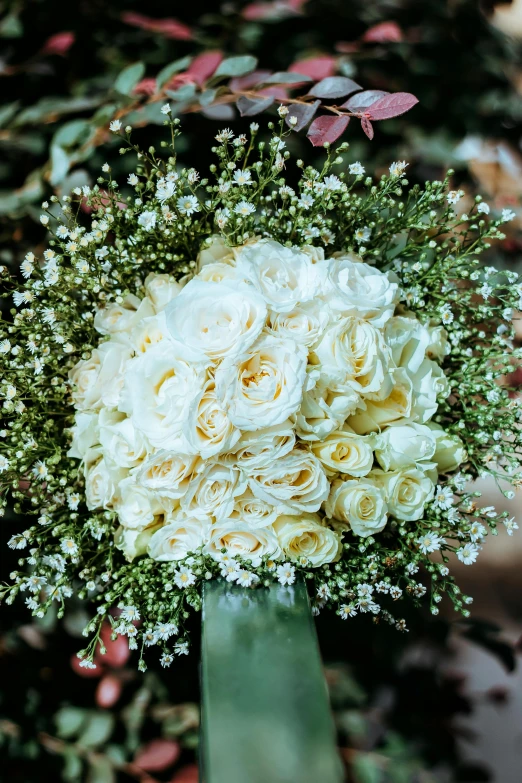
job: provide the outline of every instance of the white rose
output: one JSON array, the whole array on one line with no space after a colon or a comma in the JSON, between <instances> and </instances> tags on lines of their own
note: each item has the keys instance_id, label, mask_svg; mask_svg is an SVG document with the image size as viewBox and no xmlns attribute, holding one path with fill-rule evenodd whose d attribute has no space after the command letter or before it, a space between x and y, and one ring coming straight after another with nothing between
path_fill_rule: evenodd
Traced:
<instances>
[{"instance_id":1,"label":"white rose","mask_svg":"<svg viewBox=\"0 0 522 783\"><path fill-rule=\"evenodd\" d=\"M280 554L280 549L275 532L271 527L252 529L246 523L239 520L231 519L216 524L212 527L210 539L205 547L205 552L215 559L219 559L222 549L226 549L231 556L237 555L247 560L251 560L254 565L260 564L262 557L270 555L274 558L278 558Z\"/></svg>"},{"instance_id":2,"label":"white rose","mask_svg":"<svg viewBox=\"0 0 522 783\"><path fill-rule=\"evenodd\" d=\"M84 468L86 503L89 510L101 508L111 508L118 498L120 485L128 473L125 469L117 468L104 459L100 448L89 449L85 456Z\"/></svg>"},{"instance_id":3,"label":"white rose","mask_svg":"<svg viewBox=\"0 0 522 783\"><path fill-rule=\"evenodd\" d=\"M386 525L388 508L383 490L374 482L367 478L362 479L337 480L332 483L330 495L324 507L327 516L339 521L342 528L343 524L356 535L363 537L373 535L383 530Z\"/></svg>"},{"instance_id":4,"label":"white rose","mask_svg":"<svg viewBox=\"0 0 522 783\"><path fill-rule=\"evenodd\" d=\"M424 471L413 468L409 468L398 471L387 472L375 470L369 476L382 487L387 501L389 513L399 520L410 521L416 521L422 517L425 504L433 497L434 485Z\"/></svg>"},{"instance_id":5,"label":"white rose","mask_svg":"<svg viewBox=\"0 0 522 783\"><path fill-rule=\"evenodd\" d=\"M242 280L238 275L235 267L223 262L207 263L198 274L197 279L205 282L214 283L223 283L235 286ZM247 282L243 280L242 282Z\"/></svg>"},{"instance_id":6,"label":"white rose","mask_svg":"<svg viewBox=\"0 0 522 783\"><path fill-rule=\"evenodd\" d=\"M170 333L166 324L165 315L164 310L156 315L144 319L133 328L130 334L130 342L135 351L139 354L147 351L153 346L165 340L170 340Z\"/></svg>"},{"instance_id":7,"label":"white rose","mask_svg":"<svg viewBox=\"0 0 522 783\"><path fill-rule=\"evenodd\" d=\"M399 287L392 273L384 273L365 263L355 253L347 253L329 260L325 294L324 298L332 309L346 316L351 315L358 316L372 322L375 326L380 327L392 316L400 296Z\"/></svg>"},{"instance_id":8,"label":"white rose","mask_svg":"<svg viewBox=\"0 0 522 783\"><path fill-rule=\"evenodd\" d=\"M102 344L93 350L89 359L79 361L69 373L69 380L72 387L72 395L75 406L80 410L98 410L103 407L117 407L123 384L123 371L132 353L130 347L113 339Z\"/></svg>"},{"instance_id":9,"label":"white rose","mask_svg":"<svg viewBox=\"0 0 522 783\"><path fill-rule=\"evenodd\" d=\"M327 329L310 357L312 363L321 367L321 373L329 378L328 385L334 391L341 391L348 385L360 394L377 393L385 397L391 390L391 377L388 370L389 354L380 331L370 323L358 317L351 316L342 319Z\"/></svg>"},{"instance_id":10,"label":"white rose","mask_svg":"<svg viewBox=\"0 0 522 783\"><path fill-rule=\"evenodd\" d=\"M325 525L317 514L306 514L298 518L294 516L280 516L273 525L281 548L285 557L290 560L302 564L309 563L314 568L337 560L341 552L341 536Z\"/></svg>"},{"instance_id":11,"label":"white rose","mask_svg":"<svg viewBox=\"0 0 522 783\"><path fill-rule=\"evenodd\" d=\"M450 348L448 340L448 332L441 326L432 326L428 328L430 342L426 350L426 354L428 358L441 362L450 352Z\"/></svg>"},{"instance_id":12,"label":"white rose","mask_svg":"<svg viewBox=\"0 0 522 783\"><path fill-rule=\"evenodd\" d=\"M159 497L174 500L181 498L186 492L190 481L195 471L199 460L196 456L182 454L178 452L159 450L147 458L135 474L136 482Z\"/></svg>"},{"instance_id":13,"label":"white rose","mask_svg":"<svg viewBox=\"0 0 522 783\"><path fill-rule=\"evenodd\" d=\"M133 530L119 527L115 534L115 546L122 551L127 561L132 562L133 559L147 553L150 540L154 533L163 526L163 520L157 523L155 522L142 530Z\"/></svg>"},{"instance_id":14,"label":"white rose","mask_svg":"<svg viewBox=\"0 0 522 783\"><path fill-rule=\"evenodd\" d=\"M144 318L154 315L154 308L151 302L148 298L142 299L132 294L128 294L125 298L122 303L118 303L112 302L97 311L94 320L94 327L100 334L104 335L122 332L126 332L131 329Z\"/></svg>"},{"instance_id":15,"label":"white rose","mask_svg":"<svg viewBox=\"0 0 522 783\"><path fill-rule=\"evenodd\" d=\"M126 368L124 388L119 408L131 418L135 427L145 434L151 444L157 448L178 449L182 452L187 451L182 431L191 401L206 382L205 365L194 361L191 354L181 345L168 340L164 340L156 345L151 346L146 353L131 360Z\"/></svg>"},{"instance_id":16,"label":"white rose","mask_svg":"<svg viewBox=\"0 0 522 783\"><path fill-rule=\"evenodd\" d=\"M327 374L322 375L320 369L308 365L307 370L307 376L305 390L300 408L296 416L296 431L299 437L306 441L324 440L330 433L342 427L348 416L355 411L360 402L360 398L357 392L347 385L341 392L334 392L328 388L329 378Z\"/></svg>"},{"instance_id":17,"label":"white rose","mask_svg":"<svg viewBox=\"0 0 522 783\"><path fill-rule=\"evenodd\" d=\"M237 269L239 275L244 275L261 292L271 311L280 313L292 311L299 303L307 302L319 294L321 289L321 278L315 266L308 255L295 248L288 248L273 240L262 239L252 244L244 246L238 256Z\"/></svg>"},{"instance_id":18,"label":"white rose","mask_svg":"<svg viewBox=\"0 0 522 783\"><path fill-rule=\"evenodd\" d=\"M71 429L72 435L71 445L67 453L68 457L83 459L89 448L99 443L98 413L88 413L76 412L74 424Z\"/></svg>"},{"instance_id":19,"label":"white rose","mask_svg":"<svg viewBox=\"0 0 522 783\"><path fill-rule=\"evenodd\" d=\"M324 248L312 246L313 245L304 245L300 247L301 252L302 252L309 256L313 264L322 264L325 260L325 255Z\"/></svg>"},{"instance_id":20,"label":"white rose","mask_svg":"<svg viewBox=\"0 0 522 783\"><path fill-rule=\"evenodd\" d=\"M191 451L206 459L224 452L230 451L240 438L241 432L232 424L216 394L214 380L209 380L205 386L192 401L189 407L184 428L185 437Z\"/></svg>"},{"instance_id":21,"label":"white rose","mask_svg":"<svg viewBox=\"0 0 522 783\"><path fill-rule=\"evenodd\" d=\"M234 508L230 518L238 519L248 525L251 529L255 529L263 527L268 527L273 524L277 517L277 510L273 505L262 499L256 497L248 490L244 494L235 499Z\"/></svg>"},{"instance_id":22,"label":"white rose","mask_svg":"<svg viewBox=\"0 0 522 783\"><path fill-rule=\"evenodd\" d=\"M318 510L323 502L328 497L329 489L329 482L320 461L311 453L296 449L273 464L249 474L249 486L255 496L267 501L286 513L295 514L302 512L312 512Z\"/></svg>"},{"instance_id":23,"label":"white rose","mask_svg":"<svg viewBox=\"0 0 522 783\"><path fill-rule=\"evenodd\" d=\"M314 300L297 306L289 312L281 313L272 313L269 317L269 323L268 332L282 338L289 338L307 347L313 346L321 337L329 322L329 313L326 305L318 300Z\"/></svg>"},{"instance_id":24,"label":"white rose","mask_svg":"<svg viewBox=\"0 0 522 783\"><path fill-rule=\"evenodd\" d=\"M217 262L230 264L234 262L238 249L227 246L220 235L213 235L210 239L209 243L204 245L197 258L196 266L199 272L207 266Z\"/></svg>"},{"instance_id":25,"label":"white rose","mask_svg":"<svg viewBox=\"0 0 522 783\"><path fill-rule=\"evenodd\" d=\"M456 470L467 458L467 453L463 442L458 436L445 432L442 427L432 422L428 425L435 439L436 445L433 461L437 464L438 473L449 473Z\"/></svg>"},{"instance_id":26,"label":"white rose","mask_svg":"<svg viewBox=\"0 0 522 783\"><path fill-rule=\"evenodd\" d=\"M434 465L430 461L434 454L436 442L432 431L425 425L410 422L406 424L397 423L391 425L375 438L375 455L382 468L386 471L412 467L416 466L420 468L429 469Z\"/></svg>"},{"instance_id":27,"label":"white rose","mask_svg":"<svg viewBox=\"0 0 522 783\"><path fill-rule=\"evenodd\" d=\"M329 475L341 472L358 478L367 475L372 468L374 459L372 446L373 442L371 438L366 438L348 430L344 430L331 433L323 441L311 443L310 447L315 456L320 460Z\"/></svg>"},{"instance_id":28,"label":"white rose","mask_svg":"<svg viewBox=\"0 0 522 783\"><path fill-rule=\"evenodd\" d=\"M183 510L188 516L205 517L212 517L219 520L229 518L234 508L235 497L242 495L247 487L246 479L238 469L228 465L210 462L203 465L201 471L193 476L184 495L180 501Z\"/></svg>"},{"instance_id":29,"label":"white rose","mask_svg":"<svg viewBox=\"0 0 522 783\"><path fill-rule=\"evenodd\" d=\"M160 562L181 560L191 553L195 553L208 540L210 528L209 521L179 515L156 531L150 540L148 548L148 554L152 559Z\"/></svg>"},{"instance_id":30,"label":"white rose","mask_svg":"<svg viewBox=\"0 0 522 783\"><path fill-rule=\"evenodd\" d=\"M244 432L235 447L234 454L221 458L226 461L233 460L243 470L248 473L272 464L293 449L296 438L291 422L286 421L281 424L266 429L253 432Z\"/></svg>"},{"instance_id":31,"label":"white rose","mask_svg":"<svg viewBox=\"0 0 522 783\"><path fill-rule=\"evenodd\" d=\"M395 316L386 323L384 330L385 341L391 350L392 358L396 367L403 367L410 376L416 373L426 357L426 351L430 343L430 336L428 330L415 317Z\"/></svg>"},{"instance_id":32,"label":"white rose","mask_svg":"<svg viewBox=\"0 0 522 783\"><path fill-rule=\"evenodd\" d=\"M163 311L169 302L173 300L182 290L183 286L170 275L150 273L145 280L145 289L148 299L151 301L156 313Z\"/></svg>"},{"instance_id":33,"label":"white rose","mask_svg":"<svg viewBox=\"0 0 522 783\"><path fill-rule=\"evenodd\" d=\"M99 440L105 455L117 466L125 468L132 468L140 464L147 455L148 449L148 444L142 433L136 430L131 420L123 414L103 408L99 415Z\"/></svg>"},{"instance_id":34,"label":"white rose","mask_svg":"<svg viewBox=\"0 0 522 783\"><path fill-rule=\"evenodd\" d=\"M119 497L115 505L115 509L118 515L120 524L125 528L136 530L143 530L149 525L155 522L155 518L164 512L164 510L155 494L150 492L142 486L138 485L134 476L129 476L119 483Z\"/></svg>"},{"instance_id":35,"label":"white rose","mask_svg":"<svg viewBox=\"0 0 522 783\"><path fill-rule=\"evenodd\" d=\"M444 398L448 396L450 389L449 383L443 371L439 365L429 359L425 359L415 374L411 375L413 394L412 418L421 423L427 422L436 412L438 407L437 398L442 397Z\"/></svg>"},{"instance_id":36,"label":"white rose","mask_svg":"<svg viewBox=\"0 0 522 783\"><path fill-rule=\"evenodd\" d=\"M306 371L307 354L304 348L289 340L284 340L270 336L262 336L249 350L235 361L226 359L216 370L216 394L222 402L232 423L241 430L252 431L273 426L285 421L297 411L301 402Z\"/></svg>"},{"instance_id":37,"label":"white rose","mask_svg":"<svg viewBox=\"0 0 522 783\"><path fill-rule=\"evenodd\" d=\"M209 283L194 277L185 287L179 296L170 303L166 311L167 324L172 336L194 351L198 355L205 355L214 361L219 359L236 357L249 348L256 340L264 326L267 312L266 305L263 299L253 288L239 284Z\"/></svg>"},{"instance_id":38,"label":"white rose","mask_svg":"<svg viewBox=\"0 0 522 783\"><path fill-rule=\"evenodd\" d=\"M413 399L412 382L404 368L391 368L390 373L393 386L388 396L381 399L372 399L372 394L360 401L362 406L347 420L348 425L357 433L362 434L379 431L383 428L394 422L411 416Z\"/></svg>"}]
</instances>

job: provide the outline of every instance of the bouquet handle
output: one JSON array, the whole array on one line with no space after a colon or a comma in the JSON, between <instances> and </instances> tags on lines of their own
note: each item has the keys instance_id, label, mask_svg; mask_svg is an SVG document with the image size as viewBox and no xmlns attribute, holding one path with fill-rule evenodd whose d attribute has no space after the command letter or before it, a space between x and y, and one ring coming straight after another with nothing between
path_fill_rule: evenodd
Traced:
<instances>
[{"instance_id":1,"label":"bouquet handle","mask_svg":"<svg viewBox=\"0 0 522 783\"><path fill-rule=\"evenodd\" d=\"M200 766L202 783L340 783L343 779L341 763L336 750L334 729L316 634L304 581L285 587L277 585L255 590L230 585L223 581L213 581L204 584L201 670L203 711Z\"/></svg>"}]
</instances>

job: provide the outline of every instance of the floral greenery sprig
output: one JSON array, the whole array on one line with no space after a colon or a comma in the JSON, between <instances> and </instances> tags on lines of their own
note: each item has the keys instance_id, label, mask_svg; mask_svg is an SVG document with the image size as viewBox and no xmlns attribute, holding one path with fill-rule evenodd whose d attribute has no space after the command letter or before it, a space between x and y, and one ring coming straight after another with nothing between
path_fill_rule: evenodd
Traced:
<instances>
[{"instance_id":1,"label":"floral greenery sprig","mask_svg":"<svg viewBox=\"0 0 522 783\"><path fill-rule=\"evenodd\" d=\"M140 651L140 669L146 646L160 645L164 666L189 649L183 622L191 609L200 609L202 581L244 573L244 584L292 583L300 571L307 580L316 611L328 604L344 618L364 612L404 629L406 623L395 615L393 603L406 594L417 603L428 589L415 577L421 568L429 575L432 613L446 592L457 610L467 615L470 598L462 596L447 568L452 552L464 563L474 563L488 530L494 535L502 523L510 535L517 526L507 513L481 506L470 480L491 474L500 485L520 486L520 404L500 382L520 356L512 348L512 312L520 303L522 289L515 273L480 267L479 255L502 236L500 225L512 216L507 211L489 220L489 206L478 197L468 214L457 216L452 208L462 194L448 190L448 180L408 188L404 162L392 163L389 173L375 183L358 162L345 162L346 143L333 151L327 143L325 164L320 172L298 160L296 173L286 149L286 107L280 108L281 121L268 142L257 141L258 125L253 122L248 135L236 136L226 129L217 133L216 162L203 180L197 170L179 168L176 152L179 124L166 107L164 113L171 138L162 145L165 155L133 145L130 126L123 131L121 155L136 155L136 167L121 191L106 163L96 186L44 204L41 221L50 231L49 247L39 260L30 252L20 265L21 280L3 275L15 306L1 318L0 349L5 359L1 384L4 420L0 436L0 483L3 508L12 497L16 511L34 518L34 525L11 538L10 545L25 554L4 593L10 603L20 592L35 615L42 616L56 600L62 617L66 600L74 591L98 605L85 633L92 638L81 654L84 666L90 666L105 618ZM439 484L421 519L413 524L393 520L382 533L361 538L345 532L341 559L313 569L300 561L278 564L265 557L260 564L238 556L213 559L199 549L178 562L158 562L143 556L127 562L115 543L116 512L86 508L84 479L77 460L69 455L74 417L69 374L81 359L87 360L100 343L94 320L100 308L111 304L132 309L132 297L144 296L150 272L182 281L193 274L202 249L211 251L217 235L230 248L266 236L288 247L309 247L311 252L353 252L381 271L397 275L404 295L401 307L423 323L446 330L451 348L441 364L452 391L440 399L433 421L447 433L439 453ZM507 498L514 490L502 488Z\"/></svg>"}]
</instances>

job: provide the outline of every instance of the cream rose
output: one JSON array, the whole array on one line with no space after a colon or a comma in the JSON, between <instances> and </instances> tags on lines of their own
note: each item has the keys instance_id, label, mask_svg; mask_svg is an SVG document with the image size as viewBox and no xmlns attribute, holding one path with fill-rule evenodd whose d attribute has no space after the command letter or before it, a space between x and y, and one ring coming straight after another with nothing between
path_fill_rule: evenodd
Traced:
<instances>
[{"instance_id":1,"label":"cream rose","mask_svg":"<svg viewBox=\"0 0 522 783\"><path fill-rule=\"evenodd\" d=\"M98 413L86 413L78 412L75 417L75 423L71 429L72 435L71 445L66 455L73 458L83 459L89 448L99 443Z\"/></svg>"},{"instance_id":2,"label":"cream rose","mask_svg":"<svg viewBox=\"0 0 522 783\"><path fill-rule=\"evenodd\" d=\"M148 554L152 559L160 562L181 560L191 553L195 553L208 540L210 529L210 521L178 515L156 531L149 541Z\"/></svg>"},{"instance_id":3,"label":"cream rose","mask_svg":"<svg viewBox=\"0 0 522 783\"><path fill-rule=\"evenodd\" d=\"M266 501L256 497L248 490L243 495L235 499L234 507L230 518L239 519L252 529L271 526L277 517L277 511L275 507Z\"/></svg>"},{"instance_id":4,"label":"cream rose","mask_svg":"<svg viewBox=\"0 0 522 783\"><path fill-rule=\"evenodd\" d=\"M241 430L253 431L273 426L284 422L297 411L301 402L305 377L307 356L305 349L294 342L269 336L262 336L248 352L239 357L237 361L225 360L218 368L215 375L217 396L222 402L232 423Z\"/></svg>"},{"instance_id":5,"label":"cream rose","mask_svg":"<svg viewBox=\"0 0 522 783\"><path fill-rule=\"evenodd\" d=\"M273 525L284 556L292 561L317 567L335 561L341 554L341 536L325 525L317 514L306 514L297 518L293 516L280 516Z\"/></svg>"},{"instance_id":6,"label":"cream rose","mask_svg":"<svg viewBox=\"0 0 522 783\"><path fill-rule=\"evenodd\" d=\"M369 395L361 401L361 406L353 415L348 418L347 423L356 433L363 434L379 431L383 428L394 422L411 416L413 399L412 382L404 368L391 368L390 373L393 386L389 394L382 399L373 399L373 395Z\"/></svg>"},{"instance_id":7,"label":"cream rose","mask_svg":"<svg viewBox=\"0 0 522 783\"><path fill-rule=\"evenodd\" d=\"M281 424L262 430L258 430L254 432L243 432L240 439L236 445L234 453L221 459L228 461L230 459L234 462L244 471L249 473L256 469L260 469L272 464L293 449L296 440L291 421L286 421Z\"/></svg>"},{"instance_id":8,"label":"cream rose","mask_svg":"<svg viewBox=\"0 0 522 783\"><path fill-rule=\"evenodd\" d=\"M234 358L249 348L256 340L264 326L267 310L265 302L258 292L251 287L239 284L230 285L223 283L217 284L194 278L185 287L179 296L170 303L166 311L167 324L172 336L192 350L199 356L207 356L213 361L225 358Z\"/></svg>"},{"instance_id":9,"label":"cream rose","mask_svg":"<svg viewBox=\"0 0 522 783\"><path fill-rule=\"evenodd\" d=\"M384 493L381 487L367 477L363 479L337 480L333 482L329 497L324 506L327 517L335 519L358 536L365 537L379 533L386 526L388 509Z\"/></svg>"},{"instance_id":10,"label":"cream rose","mask_svg":"<svg viewBox=\"0 0 522 783\"><path fill-rule=\"evenodd\" d=\"M132 330L130 334L130 342L136 353L141 354L146 352L153 346L165 340L170 340L170 333L166 324L164 310L157 315L143 319Z\"/></svg>"},{"instance_id":11,"label":"cream rose","mask_svg":"<svg viewBox=\"0 0 522 783\"><path fill-rule=\"evenodd\" d=\"M136 530L142 530L156 521L156 517L165 511L157 496L138 484L134 476L129 476L118 483L119 495L115 507L121 525L125 528Z\"/></svg>"},{"instance_id":12,"label":"cream rose","mask_svg":"<svg viewBox=\"0 0 522 783\"><path fill-rule=\"evenodd\" d=\"M187 452L187 447L182 432L191 401L203 387L206 380L206 365L195 361L183 346L170 340L164 340L158 344L150 347L145 354L134 358L128 364L125 374L125 383L119 408L131 418L134 426L144 434L154 447Z\"/></svg>"},{"instance_id":13,"label":"cream rose","mask_svg":"<svg viewBox=\"0 0 522 783\"><path fill-rule=\"evenodd\" d=\"M166 307L182 290L183 286L171 276L167 274L160 274L150 273L145 280L145 290L148 298L152 304L156 313L163 311Z\"/></svg>"},{"instance_id":14,"label":"cream rose","mask_svg":"<svg viewBox=\"0 0 522 783\"><path fill-rule=\"evenodd\" d=\"M196 266L199 273L207 266L218 262L231 264L235 261L235 257L238 252L236 248L232 248L226 245L223 239L220 235L213 235L204 245L198 256Z\"/></svg>"},{"instance_id":15,"label":"cream rose","mask_svg":"<svg viewBox=\"0 0 522 783\"><path fill-rule=\"evenodd\" d=\"M273 464L262 469L250 472L248 481L251 490L255 496L268 502L279 508L281 512L295 514L302 512L312 512L318 510L323 502L328 497L329 489L329 483L324 470L320 462L313 454L296 448Z\"/></svg>"},{"instance_id":16,"label":"cream rose","mask_svg":"<svg viewBox=\"0 0 522 783\"><path fill-rule=\"evenodd\" d=\"M374 326L382 327L393 314L400 297L399 287L393 273L384 273L365 263L355 253L347 253L332 259L328 262L324 299L332 309L344 316L356 316L373 322Z\"/></svg>"},{"instance_id":17,"label":"cream rose","mask_svg":"<svg viewBox=\"0 0 522 783\"><path fill-rule=\"evenodd\" d=\"M428 425L435 439L435 452L433 456L433 460L437 465L437 469L439 473L448 473L456 470L467 458L467 454L463 441L457 436L452 434L446 433L441 426L431 422Z\"/></svg>"},{"instance_id":18,"label":"cream rose","mask_svg":"<svg viewBox=\"0 0 522 783\"><path fill-rule=\"evenodd\" d=\"M427 426L411 422L403 424L399 423L391 425L380 434L376 436L375 445L375 455L380 465L385 471L413 467L415 466L426 469L433 467L431 460L434 454L436 442L433 433Z\"/></svg>"},{"instance_id":19,"label":"cream rose","mask_svg":"<svg viewBox=\"0 0 522 783\"><path fill-rule=\"evenodd\" d=\"M310 443L311 452L320 460L329 476L341 472L358 478L367 475L372 469L374 458L371 438L364 437L348 430L332 432L323 441Z\"/></svg>"},{"instance_id":20,"label":"cream rose","mask_svg":"<svg viewBox=\"0 0 522 783\"><path fill-rule=\"evenodd\" d=\"M123 384L123 373L126 365L132 354L131 349L125 343L112 340L102 344L93 350L89 359L78 362L69 374L69 379L72 390L72 397L77 410L99 410L103 407L114 408L118 405Z\"/></svg>"},{"instance_id":21,"label":"cream rose","mask_svg":"<svg viewBox=\"0 0 522 783\"><path fill-rule=\"evenodd\" d=\"M187 515L199 518L210 517L219 520L229 518L234 508L235 497L242 495L246 488L247 482L242 472L232 466L218 463L203 463L201 471L193 475L186 492L182 497L180 501L182 509Z\"/></svg>"},{"instance_id":22,"label":"cream rose","mask_svg":"<svg viewBox=\"0 0 522 783\"><path fill-rule=\"evenodd\" d=\"M389 513L399 520L408 521L416 521L422 517L425 504L433 497L434 489L434 484L424 471L413 468L409 468L398 471L387 472L376 470L371 473L370 477L383 488L388 506Z\"/></svg>"},{"instance_id":23,"label":"cream rose","mask_svg":"<svg viewBox=\"0 0 522 783\"><path fill-rule=\"evenodd\" d=\"M209 380L204 387L190 403L184 428L184 435L191 452L198 454L204 459L232 450L242 434L231 422L216 394L214 380Z\"/></svg>"},{"instance_id":24,"label":"cream rose","mask_svg":"<svg viewBox=\"0 0 522 783\"><path fill-rule=\"evenodd\" d=\"M224 549L231 555L239 556L247 560L251 560L254 565L259 565L263 556L270 556L276 559L280 556L280 547L274 530L270 527L251 529L246 523L239 520L230 519L212 526L210 538L205 547L205 552L217 560Z\"/></svg>"},{"instance_id":25,"label":"cream rose","mask_svg":"<svg viewBox=\"0 0 522 783\"><path fill-rule=\"evenodd\" d=\"M329 379L328 374L322 375L320 369L309 365L307 369L307 374L302 402L296 416L296 432L303 441L313 441L324 440L329 434L343 426L348 416L354 412L360 403L360 398L357 392L349 386L345 386L341 392L335 392L328 388Z\"/></svg>"},{"instance_id":26,"label":"cream rose","mask_svg":"<svg viewBox=\"0 0 522 783\"><path fill-rule=\"evenodd\" d=\"M162 498L167 498L171 500L178 500L186 493L189 483L195 472L199 460L196 456L163 450L159 450L150 456L142 463L140 468L135 474L136 482L149 491Z\"/></svg>"},{"instance_id":27,"label":"cream rose","mask_svg":"<svg viewBox=\"0 0 522 783\"><path fill-rule=\"evenodd\" d=\"M429 359L424 359L416 373L411 375L413 394L412 417L420 423L426 423L436 412L438 407L437 398L440 397L444 398L448 396L450 389L449 383L447 379L439 365Z\"/></svg>"},{"instance_id":28,"label":"cream rose","mask_svg":"<svg viewBox=\"0 0 522 783\"><path fill-rule=\"evenodd\" d=\"M279 313L289 312L298 305L308 301L319 295L321 288L321 279L316 267L312 262L309 255L302 252L297 248L287 248L275 241L263 239L242 248L238 256L237 269L239 275L244 275L259 290L271 311Z\"/></svg>"},{"instance_id":29,"label":"cream rose","mask_svg":"<svg viewBox=\"0 0 522 783\"><path fill-rule=\"evenodd\" d=\"M94 327L99 333L103 335L127 332L131 329L144 318L154 315L155 310L151 301L147 298L142 299L132 294L128 294L121 304L113 302L102 308L97 311L94 320Z\"/></svg>"},{"instance_id":30,"label":"cream rose","mask_svg":"<svg viewBox=\"0 0 522 783\"><path fill-rule=\"evenodd\" d=\"M120 484L128 474L127 470L116 467L104 459L102 450L98 447L87 451L83 465L85 481L86 504L89 510L112 507L117 499L120 491Z\"/></svg>"},{"instance_id":31,"label":"cream rose","mask_svg":"<svg viewBox=\"0 0 522 783\"><path fill-rule=\"evenodd\" d=\"M374 393L379 392L381 396L387 396L391 390L392 384L389 370L389 355L381 332L370 323L358 317L349 316L330 326L325 332L310 357L312 364L320 365L322 376L327 376L329 388L334 391L341 391L348 385L360 394Z\"/></svg>"},{"instance_id":32,"label":"cream rose","mask_svg":"<svg viewBox=\"0 0 522 783\"><path fill-rule=\"evenodd\" d=\"M110 459L116 465L123 468L133 468L140 464L147 455L149 447L146 439L140 431L136 430L131 420L121 413L102 409L99 415L99 440L104 452L105 457Z\"/></svg>"},{"instance_id":33,"label":"cream rose","mask_svg":"<svg viewBox=\"0 0 522 783\"><path fill-rule=\"evenodd\" d=\"M130 562L137 557L147 553L150 540L156 531L163 526L163 520L157 523L153 523L142 530L133 530L121 527L116 531L115 538L115 546L122 551L126 559Z\"/></svg>"},{"instance_id":34,"label":"cream rose","mask_svg":"<svg viewBox=\"0 0 522 783\"><path fill-rule=\"evenodd\" d=\"M306 302L285 313L272 313L269 317L268 333L284 338L289 338L309 348L319 340L327 326L329 321L329 312L324 303L315 300Z\"/></svg>"}]
</instances>

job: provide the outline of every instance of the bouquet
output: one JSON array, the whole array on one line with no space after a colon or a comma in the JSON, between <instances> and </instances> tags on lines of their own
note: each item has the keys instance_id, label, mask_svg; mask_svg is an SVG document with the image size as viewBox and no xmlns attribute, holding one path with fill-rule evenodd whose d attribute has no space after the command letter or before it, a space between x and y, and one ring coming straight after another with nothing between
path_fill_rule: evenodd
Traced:
<instances>
[{"instance_id":1,"label":"bouquet","mask_svg":"<svg viewBox=\"0 0 522 783\"><path fill-rule=\"evenodd\" d=\"M97 184L43 204L41 221L51 234L42 258L29 253L21 263L20 277L4 275L15 306L1 323L0 348L5 360L1 389L5 421L0 436L0 482L4 507L11 495L16 510L35 522L9 541L24 556L5 591L8 603L21 593L31 611L41 617L55 601L62 617L66 599L75 593L98 606L84 633L91 640L78 656L90 668L104 622L140 651L139 669L145 670L145 648L158 646L164 667L189 649L184 620L201 606L201 587L206 580L221 579L249 588L292 584L300 574L306 581L315 613L329 605L344 619L360 614L407 629L396 607L404 597L419 602L427 593L433 615L445 593L465 616L472 599L461 594L448 569L453 553L463 564L475 563L488 532L495 534L501 522L511 535L517 524L508 515L480 505L471 480L491 474L509 499L521 478L520 404L501 382L514 366L512 315L522 296L516 273L481 265L479 257L512 214L507 210L491 219L489 206L478 197L466 215L454 213L463 191L448 191L448 179L409 188L405 162L396 162L374 183L360 163L344 159L349 145L326 146L322 171L290 158L292 122L269 123L270 138L260 141L257 122L243 136L220 130L208 178L177 163L176 142L181 130L166 105L163 109L169 136L160 153L134 145L131 128L111 123L132 169L121 191L106 163Z\"/></svg>"}]
</instances>

